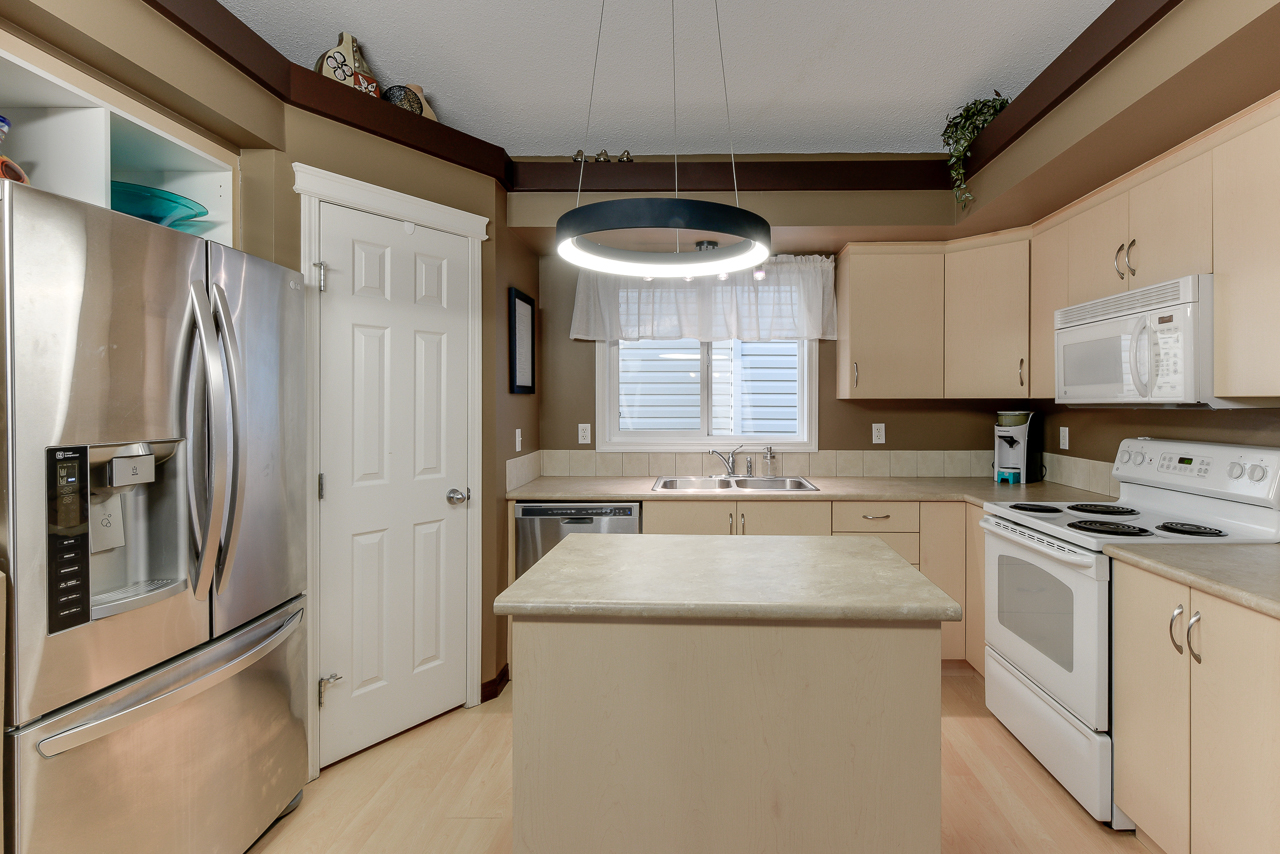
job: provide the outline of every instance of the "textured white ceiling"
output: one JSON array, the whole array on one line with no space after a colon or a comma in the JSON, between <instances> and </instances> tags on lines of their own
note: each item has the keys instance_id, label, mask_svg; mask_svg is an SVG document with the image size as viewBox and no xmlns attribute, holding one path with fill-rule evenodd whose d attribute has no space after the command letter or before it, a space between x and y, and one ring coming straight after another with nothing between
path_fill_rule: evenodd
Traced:
<instances>
[{"instance_id":1,"label":"textured white ceiling","mask_svg":"<svg viewBox=\"0 0 1280 854\"><path fill-rule=\"evenodd\" d=\"M451 2L420 0L220 0L293 62L310 67L343 30L353 33L381 84L420 82L442 122L506 148L511 155L565 155L577 150L662 154L672 152L671 0L611 0L606 6L590 139L583 139L600 7L598 0ZM1104 10L1107 0L719 0L735 149L742 153L940 152L939 134L948 112L995 89L1014 97ZM714 153L728 150L713 0L675 0L679 153Z\"/></svg>"}]
</instances>

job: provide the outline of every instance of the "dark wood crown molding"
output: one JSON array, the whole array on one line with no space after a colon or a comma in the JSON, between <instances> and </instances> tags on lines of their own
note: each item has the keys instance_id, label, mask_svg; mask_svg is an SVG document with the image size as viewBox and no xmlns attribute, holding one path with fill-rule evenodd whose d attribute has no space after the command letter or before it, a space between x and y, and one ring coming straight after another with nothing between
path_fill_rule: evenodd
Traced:
<instances>
[{"instance_id":1,"label":"dark wood crown molding","mask_svg":"<svg viewBox=\"0 0 1280 854\"><path fill-rule=\"evenodd\" d=\"M1115 0L1099 16L978 135L970 149L966 165L967 175L975 175L1067 98L1076 91L1179 4L1182 0Z\"/></svg>"},{"instance_id":2,"label":"dark wood crown molding","mask_svg":"<svg viewBox=\"0 0 1280 854\"><path fill-rule=\"evenodd\" d=\"M491 177L510 191L566 192L577 189L579 166L571 162L513 162L503 148L437 122L426 121L292 63L216 0L145 0L146 3L284 102ZM975 139L967 165L970 176L978 172L1175 7L1181 0L1116 0ZM738 186L744 191L938 190L950 187L944 160L859 160L803 161L748 161L738 164ZM664 192L673 189L669 166L661 163L587 164L582 188L595 192ZM681 188L696 192L730 191L734 186L727 162L692 162L681 167Z\"/></svg>"}]
</instances>

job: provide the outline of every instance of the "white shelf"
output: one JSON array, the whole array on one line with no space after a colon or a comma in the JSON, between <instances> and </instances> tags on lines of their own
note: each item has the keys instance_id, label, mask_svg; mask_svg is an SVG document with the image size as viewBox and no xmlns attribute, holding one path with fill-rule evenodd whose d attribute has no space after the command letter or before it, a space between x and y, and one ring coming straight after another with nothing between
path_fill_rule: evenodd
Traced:
<instances>
[{"instance_id":1,"label":"white shelf","mask_svg":"<svg viewBox=\"0 0 1280 854\"><path fill-rule=\"evenodd\" d=\"M110 207L110 181L117 180L161 189L190 198L210 210L206 218L180 226L181 230L233 246L232 167L167 134L143 124L109 104L57 79L21 58L0 49L0 113L11 121L12 128L0 149L26 170L33 187L103 207Z\"/></svg>"}]
</instances>

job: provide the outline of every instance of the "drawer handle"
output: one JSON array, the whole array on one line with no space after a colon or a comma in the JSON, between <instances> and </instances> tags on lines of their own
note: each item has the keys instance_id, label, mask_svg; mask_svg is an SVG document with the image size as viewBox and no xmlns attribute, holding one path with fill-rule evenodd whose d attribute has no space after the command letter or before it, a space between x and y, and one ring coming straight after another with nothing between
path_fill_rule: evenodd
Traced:
<instances>
[{"instance_id":1,"label":"drawer handle","mask_svg":"<svg viewBox=\"0 0 1280 854\"><path fill-rule=\"evenodd\" d=\"M881 520L890 518L890 514L885 514L883 515L863 515L862 518L866 520Z\"/></svg>"},{"instance_id":2,"label":"drawer handle","mask_svg":"<svg viewBox=\"0 0 1280 854\"><path fill-rule=\"evenodd\" d=\"M1202 663L1202 658L1194 649L1191 642L1191 633L1192 629L1201 619L1201 613L1197 610L1189 621L1187 631L1187 647L1196 663Z\"/></svg>"},{"instance_id":3,"label":"drawer handle","mask_svg":"<svg viewBox=\"0 0 1280 854\"><path fill-rule=\"evenodd\" d=\"M1184 607L1180 604L1174 610L1170 619L1169 628L1169 634L1171 642L1176 650L1180 655L1184 653L1183 647L1177 643L1174 634L1174 626L1178 617L1184 613Z\"/></svg>"}]
</instances>

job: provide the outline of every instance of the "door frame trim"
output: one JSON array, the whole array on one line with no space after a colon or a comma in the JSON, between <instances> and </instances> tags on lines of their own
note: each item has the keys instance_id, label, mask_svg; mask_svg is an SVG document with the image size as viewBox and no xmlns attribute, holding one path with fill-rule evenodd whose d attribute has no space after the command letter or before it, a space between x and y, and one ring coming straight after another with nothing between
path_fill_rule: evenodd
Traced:
<instances>
[{"instance_id":1,"label":"door frame trim","mask_svg":"<svg viewBox=\"0 0 1280 854\"><path fill-rule=\"evenodd\" d=\"M295 177L294 189L301 197L301 258L307 298L308 377L308 477L313 488L318 483L320 451L320 379L318 369L320 354L319 278L314 264L320 260L320 204L329 203L465 237L469 244L470 274L468 284L469 297L468 484L472 498L467 505L467 595L466 708L481 703L482 588L482 507L482 446L476 428L483 424L482 260L481 243L487 239L487 218L295 162L292 166ZM319 631L307 630L308 702L307 727L310 780L319 776L319 716L318 693L314 688L320 679ZM320 614L319 555L319 499L317 489L311 488L308 499L307 590L313 616Z\"/></svg>"}]
</instances>

